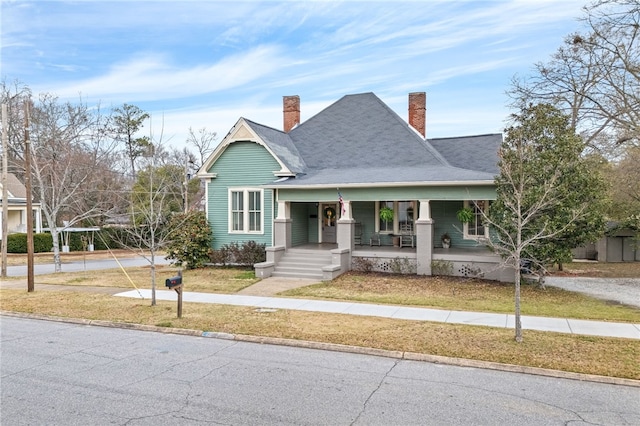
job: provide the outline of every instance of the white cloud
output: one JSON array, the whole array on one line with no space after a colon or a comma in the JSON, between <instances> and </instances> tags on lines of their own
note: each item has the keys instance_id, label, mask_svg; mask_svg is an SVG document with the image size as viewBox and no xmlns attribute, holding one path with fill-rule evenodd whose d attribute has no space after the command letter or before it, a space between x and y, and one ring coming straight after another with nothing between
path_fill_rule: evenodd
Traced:
<instances>
[{"instance_id":1,"label":"white cloud","mask_svg":"<svg viewBox=\"0 0 640 426\"><path fill-rule=\"evenodd\" d=\"M130 61L112 66L107 74L82 81L67 83L54 91L62 98L74 98L80 93L89 95L93 98L110 99L122 99L133 98L144 101L181 98L224 90L244 85L271 74L289 61L275 46L259 46L249 51L226 57L216 63L208 65L199 65L192 68L183 68L171 63L160 55L148 54Z\"/></svg>"},{"instance_id":2,"label":"white cloud","mask_svg":"<svg viewBox=\"0 0 640 426\"><path fill-rule=\"evenodd\" d=\"M108 104L135 103L155 115L158 124L164 111L165 135L182 144L188 129L205 127L222 135L242 116L280 129L281 125L281 95L301 94L303 121L346 94L373 91L406 119L406 92L427 90L429 106L428 128L440 135L480 132L503 125L503 97L510 75L528 71L535 61L546 59L578 25L573 19L579 16L583 0L547 1L410 1L406 2L314 1L255 2L251 1L132 1L28 2L2 2L2 38L3 70L9 78L20 77L37 92L52 92L72 101L81 96ZM468 92L472 85L483 85L482 94ZM450 104L437 100L449 96Z\"/></svg>"}]
</instances>

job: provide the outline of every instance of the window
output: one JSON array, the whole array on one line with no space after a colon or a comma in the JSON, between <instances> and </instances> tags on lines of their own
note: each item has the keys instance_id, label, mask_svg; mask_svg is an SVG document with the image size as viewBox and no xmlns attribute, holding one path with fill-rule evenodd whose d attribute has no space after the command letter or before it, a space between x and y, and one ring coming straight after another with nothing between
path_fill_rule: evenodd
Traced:
<instances>
[{"instance_id":1,"label":"window","mask_svg":"<svg viewBox=\"0 0 640 426\"><path fill-rule=\"evenodd\" d=\"M377 203L376 210L376 217L378 218L376 231L378 232L391 234L394 233L398 234L400 229L409 225L413 230L413 226L415 219L415 207L418 203L414 201L381 201ZM386 221L381 217L380 212L386 208L391 209L393 216L392 220Z\"/></svg>"},{"instance_id":2,"label":"window","mask_svg":"<svg viewBox=\"0 0 640 426\"><path fill-rule=\"evenodd\" d=\"M393 231L394 220L395 216L394 203L390 201L380 201L378 209L378 224L379 232L383 232L392 233ZM386 210L392 212L391 214L385 215Z\"/></svg>"},{"instance_id":3,"label":"window","mask_svg":"<svg viewBox=\"0 0 640 426\"><path fill-rule=\"evenodd\" d=\"M473 217L471 221L463 224L463 229L464 239L473 239L477 240L487 238L489 237L488 227L484 226L482 216L486 212L488 205L488 201L480 200L476 201L465 201L463 206L470 208L473 212Z\"/></svg>"},{"instance_id":4,"label":"window","mask_svg":"<svg viewBox=\"0 0 640 426\"><path fill-rule=\"evenodd\" d=\"M249 231L252 232L261 231L262 214L261 201L261 192L255 191L248 192L249 196L249 208L248 212L249 216Z\"/></svg>"},{"instance_id":5,"label":"window","mask_svg":"<svg viewBox=\"0 0 640 426\"><path fill-rule=\"evenodd\" d=\"M229 232L236 233L262 233L263 227L263 213L262 209L263 203L263 191L259 189L234 189L229 191Z\"/></svg>"},{"instance_id":6,"label":"window","mask_svg":"<svg viewBox=\"0 0 640 426\"><path fill-rule=\"evenodd\" d=\"M232 200L231 205L231 215L232 219L231 230L234 231L244 231L244 191L231 191L231 197Z\"/></svg>"}]
</instances>

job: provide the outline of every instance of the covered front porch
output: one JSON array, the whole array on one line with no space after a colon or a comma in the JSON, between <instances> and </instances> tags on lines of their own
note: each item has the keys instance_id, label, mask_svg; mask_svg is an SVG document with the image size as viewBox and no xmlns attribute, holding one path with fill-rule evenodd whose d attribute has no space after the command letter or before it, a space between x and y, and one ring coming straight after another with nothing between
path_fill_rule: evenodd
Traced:
<instances>
[{"instance_id":1,"label":"covered front porch","mask_svg":"<svg viewBox=\"0 0 640 426\"><path fill-rule=\"evenodd\" d=\"M417 211L411 221L411 244L407 246L395 246L391 244L393 234L388 232L386 242L372 241L371 234L363 236L358 229L362 217L368 214L374 217L371 208L367 214L361 206L356 203L359 220L354 219L352 202L343 200L341 204L336 206L335 241L313 241L298 238L300 234L307 235L318 234L320 240L326 235L317 228L310 232L311 226L301 226L301 222L322 223L318 216L313 217L307 213L296 216L295 210L313 211L313 204L294 203L286 201L279 201L277 207L277 216L274 220L274 245L267 248L267 261L256 266L256 275L263 278L273 275L286 252L292 249L313 251L317 250L328 254L327 263L321 267L321 276L323 280L330 280L349 270L364 270L425 275L433 275L476 276L494 280L509 281L513 279L513 275L500 268L501 259L476 241L469 245L460 244L447 248L442 248L441 238L435 235L435 222L431 215L431 200L418 200L413 204ZM442 224L437 232L447 232ZM304 265L297 265L300 270L304 270Z\"/></svg>"}]
</instances>

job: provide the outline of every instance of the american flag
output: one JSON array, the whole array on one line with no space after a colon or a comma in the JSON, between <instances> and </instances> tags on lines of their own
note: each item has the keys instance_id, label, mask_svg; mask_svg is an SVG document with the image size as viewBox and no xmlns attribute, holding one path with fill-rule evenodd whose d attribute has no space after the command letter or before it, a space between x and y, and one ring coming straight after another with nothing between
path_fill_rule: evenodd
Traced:
<instances>
[{"instance_id":1,"label":"american flag","mask_svg":"<svg viewBox=\"0 0 640 426\"><path fill-rule=\"evenodd\" d=\"M341 212L343 216L345 213L345 209L342 195L341 194L339 190L338 193L339 201L341 208Z\"/></svg>"}]
</instances>

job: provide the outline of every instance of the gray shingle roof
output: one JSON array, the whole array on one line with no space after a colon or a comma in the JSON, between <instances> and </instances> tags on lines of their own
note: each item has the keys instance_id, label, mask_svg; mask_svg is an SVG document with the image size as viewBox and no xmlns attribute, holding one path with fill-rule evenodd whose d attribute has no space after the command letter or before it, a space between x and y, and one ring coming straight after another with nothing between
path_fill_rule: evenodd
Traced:
<instances>
[{"instance_id":1,"label":"gray shingle roof","mask_svg":"<svg viewBox=\"0 0 640 426\"><path fill-rule=\"evenodd\" d=\"M380 165L401 167L414 166L433 166L446 164L443 158L434 150L403 120L376 96L372 93L345 96L310 119L290 131L291 138L311 170L328 168L337 169L355 169L375 167Z\"/></svg>"},{"instance_id":2,"label":"gray shingle roof","mask_svg":"<svg viewBox=\"0 0 640 426\"><path fill-rule=\"evenodd\" d=\"M296 174L295 179L277 181L276 186L407 183L492 181L497 171L497 152L503 137L499 134L425 140L372 92L345 96L308 120L286 133L245 119L250 126L289 169Z\"/></svg>"},{"instance_id":3,"label":"gray shingle roof","mask_svg":"<svg viewBox=\"0 0 640 426\"><path fill-rule=\"evenodd\" d=\"M304 173L306 169L305 163L303 158L288 134L276 129L253 122L251 120L245 119L247 123L278 157L287 167L291 171L295 173Z\"/></svg>"},{"instance_id":4,"label":"gray shingle roof","mask_svg":"<svg viewBox=\"0 0 640 426\"><path fill-rule=\"evenodd\" d=\"M498 151L502 142L502 134L487 134L484 135L431 139L427 141L437 150L441 153L452 166L491 173L495 175L499 172L498 165Z\"/></svg>"}]
</instances>

